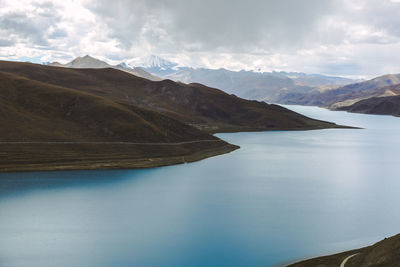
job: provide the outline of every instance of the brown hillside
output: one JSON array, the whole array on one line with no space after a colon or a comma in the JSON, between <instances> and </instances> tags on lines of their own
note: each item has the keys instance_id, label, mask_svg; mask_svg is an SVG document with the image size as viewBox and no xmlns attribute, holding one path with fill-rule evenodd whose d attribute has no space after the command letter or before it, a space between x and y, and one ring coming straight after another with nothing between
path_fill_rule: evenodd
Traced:
<instances>
[{"instance_id":1,"label":"brown hillside","mask_svg":"<svg viewBox=\"0 0 400 267\"><path fill-rule=\"evenodd\" d=\"M166 80L157 82L151 81L114 69L73 69L44 66L36 64L0 61L0 71L16 74L37 81L69 88L109 98L119 103L130 104L162 113L210 132L291 129L308 129L336 127L336 125L311 119L276 105L271 105L261 102L244 100L216 89L197 84L184 84Z\"/></svg>"},{"instance_id":2,"label":"brown hillside","mask_svg":"<svg viewBox=\"0 0 400 267\"><path fill-rule=\"evenodd\" d=\"M238 148L202 131L156 112L117 102L113 100L68 88L31 80L17 75L0 71L0 151L0 171L64 170L69 169L129 168L161 166L193 161L228 152Z\"/></svg>"},{"instance_id":3,"label":"brown hillside","mask_svg":"<svg viewBox=\"0 0 400 267\"><path fill-rule=\"evenodd\" d=\"M400 116L400 94L399 96L377 97L375 97L359 101L352 105L347 107L340 108L337 110L345 110L350 112L370 114L387 115Z\"/></svg>"},{"instance_id":4,"label":"brown hillside","mask_svg":"<svg viewBox=\"0 0 400 267\"><path fill-rule=\"evenodd\" d=\"M105 98L74 90L30 80L26 78L8 73L0 72L0 92L1 114L0 121L2 126L0 130L0 141L108 141L131 142L178 142L202 139L216 139L216 138L163 115L129 105L124 105Z\"/></svg>"}]
</instances>

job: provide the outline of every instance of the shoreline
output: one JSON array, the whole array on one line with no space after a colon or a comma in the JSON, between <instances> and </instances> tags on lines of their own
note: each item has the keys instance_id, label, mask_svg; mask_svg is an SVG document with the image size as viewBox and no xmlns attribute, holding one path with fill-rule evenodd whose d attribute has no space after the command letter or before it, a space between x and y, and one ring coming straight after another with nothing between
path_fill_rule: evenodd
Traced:
<instances>
[{"instance_id":1,"label":"shoreline","mask_svg":"<svg viewBox=\"0 0 400 267\"><path fill-rule=\"evenodd\" d=\"M0 173L15 172L54 171L81 170L137 169L150 168L174 165L193 162L220 155L229 153L240 148L239 146L232 144L220 139L218 140L204 140L190 141L178 143L160 143L160 144L120 142L4 142L0 142L0 148L2 148L0 155ZM327 125L314 126L299 128L261 129L243 127L242 129L234 128L217 131L219 133L256 132L291 131L303 131L333 129L362 129L356 127L339 125L327 123Z\"/></svg>"},{"instance_id":2,"label":"shoreline","mask_svg":"<svg viewBox=\"0 0 400 267\"><path fill-rule=\"evenodd\" d=\"M178 143L162 143L158 144L121 142L9 142L0 142L0 147L2 150L0 153L0 173L15 172L52 171L77 170L133 169L152 168L193 162L228 153L240 148L238 145L230 144L223 140L204 140L190 141ZM217 133L254 132L293 131L302 131L332 129L360 129L355 127L338 125L327 123L327 125L315 126L300 128L262 129L248 128L221 130Z\"/></svg>"},{"instance_id":3,"label":"shoreline","mask_svg":"<svg viewBox=\"0 0 400 267\"><path fill-rule=\"evenodd\" d=\"M104 156L101 158L95 158L88 156L87 157L83 156L79 158L67 160L56 160L40 162L31 162L21 163L15 162L8 164L0 164L0 173L20 172L53 171L82 170L101 170L124 169L135 169L150 168L174 165L188 163L198 161L215 156L229 153L240 148L239 146L233 145L225 142L221 140L224 144L221 146L201 149L193 152L179 155L164 156L154 156L140 157L128 156L124 158L115 158ZM132 145L136 147L141 145ZM172 145L164 145L170 147Z\"/></svg>"}]
</instances>

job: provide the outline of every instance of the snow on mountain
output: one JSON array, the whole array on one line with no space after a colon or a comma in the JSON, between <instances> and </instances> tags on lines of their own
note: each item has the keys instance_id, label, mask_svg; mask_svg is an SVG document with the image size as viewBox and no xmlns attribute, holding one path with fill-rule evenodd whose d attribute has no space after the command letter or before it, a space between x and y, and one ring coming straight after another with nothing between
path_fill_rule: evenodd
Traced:
<instances>
[{"instance_id":1,"label":"snow on mountain","mask_svg":"<svg viewBox=\"0 0 400 267\"><path fill-rule=\"evenodd\" d=\"M129 70L132 69L134 69L134 67L129 64L125 62L122 62L119 64L115 66L118 67Z\"/></svg>"},{"instance_id":2,"label":"snow on mountain","mask_svg":"<svg viewBox=\"0 0 400 267\"><path fill-rule=\"evenodd\" d=\"M164 59L158 56L154 55L149 55L151 56L146 57L142 63L139 65L145 68L158 68L162 70L166 70L167 69L172 68L178 65L178 64L175 63Z\"/></svg>"}]
</instances>

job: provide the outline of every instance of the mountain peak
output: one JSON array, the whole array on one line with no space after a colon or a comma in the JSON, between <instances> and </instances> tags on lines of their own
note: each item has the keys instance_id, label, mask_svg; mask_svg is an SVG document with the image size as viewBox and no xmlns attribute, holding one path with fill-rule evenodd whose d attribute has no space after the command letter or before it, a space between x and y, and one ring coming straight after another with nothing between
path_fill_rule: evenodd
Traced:
<instances>
[{"instance_id":1,"label":"mountain peak","mask_svg":"<svg viewBox=\"0 0 400 267\"><path fill-rule=\"evenodd\" d=\"M132 67L125 62L122 62L115 67L119 67L125 69L134 69Z\"/></svg>"},{"instance_id":2,"label":"mountain peak","mask_svg":"<svg viewBox=\"0 0 400 267\"><path fill-rule=\"evenodd\" d=\"M151 55L147 57L141 65L142 66L146 68L154 68L167 69L172 68L178 65L178 64L167 60L156 55Z\"/></svg>"},{"instance_id":3,"label":"mountain peak","mask_svg":"<svg viewBox=\"0 0 400 267\"><path fill-rule=\"evenodd\" d=\"M77 68L105 68L112 67L107 63L105 62L95 58L88 55L84 55L86 56L76 58L70 62L66 64L66 67Z\"/></svg>"}]
</instances>

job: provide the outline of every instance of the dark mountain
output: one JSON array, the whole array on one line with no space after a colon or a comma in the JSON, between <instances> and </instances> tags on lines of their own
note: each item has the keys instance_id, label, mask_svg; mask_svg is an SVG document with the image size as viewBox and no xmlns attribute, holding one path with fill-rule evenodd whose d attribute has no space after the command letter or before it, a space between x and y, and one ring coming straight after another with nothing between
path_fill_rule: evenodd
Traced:
<instances>
[{"instance_id":1,"label":"dark mountain","mask_svg":"<svg viewBox=\"0 0 400 267\"><path fill-rule=\"evenodd\" d=\"M320 257L304 261L287 266L290 267L313 267L317 266L322 267L333 267L342 266L341 264L347 259L344 265L346 267L370 267L374 266L385 267L392 267L399 266L400 260L400 234L395 236L385 239L371 246L359 249L328 256Z\"/></svg>"},{"instance_id":2,"label":"dark mountain","mask_svg":"<svg viewBox=\"0 0 400 267\"><path fill-rule=\"evenodd\" d=\"M216 132L291 129L310 129L332 127L337 127L332 124L311 119L276 105L272 105L262 102L244 100L235 96L229 95L220 90L197 84L189 84L177 83L170 80L158 81L151 81L120 71L111 68L105 69L76 69L53 67L26 63L6 62L0 62L0 71L7 72L41 82L53 85L69 88L107 98L126 105L130 105L155 111L212 133Z\"/></svg>"},{"instance_id":3,"label":"dark mountain","mask_svg":"<svg viewBox=\"0 0 400 267\"><path fill-rule=\"evenodd\" d=\"M341 107L336 110L343 110L351 112L360 113L370 114L387 115L400 116L400 95L396 96L378 97L369 98L364 100L359 101L349 106Z\"/></svg>"},{"instance_id":4,"label":"dark mountain","mask_svg":"<svg viewBox=\"0 0 400 267\"><path fill-rule=\"evenodd\" d=\"M378 77L371 80L344 86L336 89L328 90L321 92L313 92L305 94L296 94L288 95L283 103L290 104L312 105L327 107L333 109L351 105L361 100L373 97L391 96L400 94L398 84L400 84L400 74L395 75L387 75Z\"/></svg>"},{"instance_id":5,"label":"dark mountain","mask_svg":"<svg viewBox=\"0 0 400 267\"><path fill-rule=\"evenodd\" d=\"M48 83L37 81L8 72L0 71L0 122L2 126L0 130L0 171L20 171L74 169L121 168L149 167L173 164L197 160L207 157L229 152L237 148L213 136L181 122L156 112L88 93ZM42 71L46 71L38 65L32 65ZM7 61L1 64L8 65Z\"/></svg>"},{"instance_id":6,"label":"dark mountain","mask_svg":"<svg viewBox=\"0 0 400 267\"><path fill-rule=\"evenodd\" d=\"M138 142L179 142L205 139L209 140L216 138L194 128L173 119L151 111L122 103L118 103L110 99L68 88L32 80L21 76L5 72L0 72L1 117L0 142L19 141L60 141L83 142L95 141Z\"/></svg>"},{"instance_id":7,"label":"dark mountain","mask_svg":"<svg viewBox=\"0 0 400 267\"><path fill-rule=\"evenodd\" d=\"M0 171L17 171L75 169L121 168L152 167L193 161L235 150L237 146L231 145L207 133L234 131L313 129L339 127L334 124L311 119L276 105L270 105L263 102L245 100L199 84L188 84L177 83L170 80L158 81L150 81L113 68L89 69L56 67L27 63L0 61L0 122L2 126L0 133Z\"/></svg>"}]
</instances>

